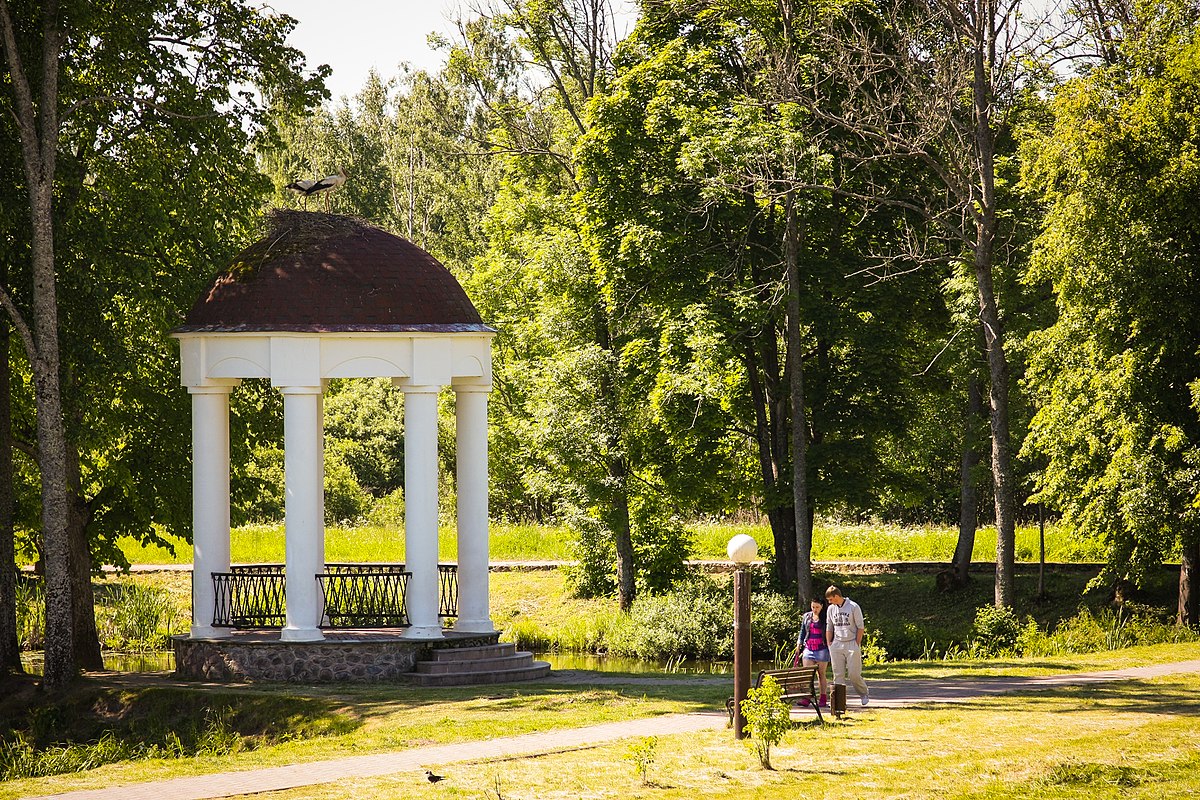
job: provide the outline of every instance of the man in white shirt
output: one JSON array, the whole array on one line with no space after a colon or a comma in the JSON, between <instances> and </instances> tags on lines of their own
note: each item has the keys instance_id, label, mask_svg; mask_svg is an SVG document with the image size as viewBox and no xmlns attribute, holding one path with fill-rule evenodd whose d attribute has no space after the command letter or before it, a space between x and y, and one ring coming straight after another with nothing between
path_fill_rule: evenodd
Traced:
<instances>
[{"instance_id":1,"label":"man in white shirt","mask_svg":"<svg viewBox=\"0 0 1200 800\"><path fill-rule=\"evenodd\" d=\"M858 604L844 596L838 586L831 586L825 591L828 603L826 636L830 651L834 684L846 685L847 678L859 694L863 707L869 704L869 690L862 676L862 640L865 631L862 611Z\"/></svg>"}]
</instances>

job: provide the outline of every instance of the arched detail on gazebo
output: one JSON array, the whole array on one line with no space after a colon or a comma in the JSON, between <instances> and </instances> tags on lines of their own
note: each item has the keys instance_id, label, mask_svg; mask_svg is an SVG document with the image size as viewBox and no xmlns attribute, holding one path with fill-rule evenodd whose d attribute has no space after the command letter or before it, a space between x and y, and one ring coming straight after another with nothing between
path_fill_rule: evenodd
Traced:
<instances>
[{"instance_id":1,"label":"arched detail on gazebo","mask_svg":"<svg viewBox=\"0 0 1200 800\"><path fill-rule=\"evenodd\" d=\"M445 386L455 391L458 501L458 631L493 634L488 599L487 400L491 385L491 328L485 325L450 272L414 244L356 220L306 212L275 212L269 234L242 252L194 306L184 325L172 332L180 343L182 382L193 396L194 554L192 638L223 637L229 631L213 624L217 601L212 576L230 571L229 456L229 393L244 378L266 378L284 396L286 619L280 638L289 641L321 640L322 606L317 576L324 571L323 449L323 391L329 379L385 377L405 394L405 568L408 572L406 639L442 639L439 616L437 395Z\"/></svg>"}]
</instances>

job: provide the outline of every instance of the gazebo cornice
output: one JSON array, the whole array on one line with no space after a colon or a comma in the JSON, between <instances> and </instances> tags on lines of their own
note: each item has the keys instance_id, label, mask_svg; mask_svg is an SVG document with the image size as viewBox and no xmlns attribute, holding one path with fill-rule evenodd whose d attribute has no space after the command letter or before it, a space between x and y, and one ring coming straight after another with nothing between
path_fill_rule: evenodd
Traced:
<instances>
[{"instance_id":1,"label":"gazebo cornice","mask_svg":"<svg viewBox=\"0 0 1200 800\"><path fill-rule=\"evenodd\" d=\"M352 334L365 336L390 337L398 335L415 335L438 336L449 334L465 334L494 336L498 330L486 324L468 323L448 324L417 324L382 326L350 325L288 325L268 326L264 325L212 326L182 325L170 331L169 335L174 338L193 336L234 335L260 336L267 335L311 335L330 334L337 335Z\"/></svg>"}]
</instances>

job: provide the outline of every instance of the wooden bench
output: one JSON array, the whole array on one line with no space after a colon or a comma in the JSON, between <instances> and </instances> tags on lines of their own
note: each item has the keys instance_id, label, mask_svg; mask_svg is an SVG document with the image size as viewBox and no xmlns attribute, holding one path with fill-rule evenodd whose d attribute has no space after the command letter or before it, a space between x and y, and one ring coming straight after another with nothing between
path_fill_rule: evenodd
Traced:
<instances>
[{"instance_id":1,"label":"wooden bench","mask_svg":"<svg viewBox=\"0 0 1200 800\"><path fill-rule=\"evenodd\" d=\"M819 702L819 689L818 667L812 666L773 670L763 670L758 673L753 688L761 688L764 676L772 676L783 690L781 699L788 703L802 699L808 699L811 707L815 709L819 720L823 723L823 718ZM734 698L730 697L726 702L726 709L732 726L734 715Z\"/></svg>"}]
</instances>

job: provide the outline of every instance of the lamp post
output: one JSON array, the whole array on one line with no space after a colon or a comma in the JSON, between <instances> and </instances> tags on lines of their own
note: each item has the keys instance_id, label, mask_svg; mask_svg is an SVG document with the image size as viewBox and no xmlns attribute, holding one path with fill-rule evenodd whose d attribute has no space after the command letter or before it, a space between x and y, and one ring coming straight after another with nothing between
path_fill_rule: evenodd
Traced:
<instances>
[{"instance_id":1,"label":"lamp post","mask_svg":"<svg viewBox=\"0 0 1200 800\"><path fill-rule=\"evenodd\" d=\"M733 723L735 738L742 739L745 735L745 721L742 709L742 701L746 699L750 686L751 654L750 605L750 583L749 566L757 554L757 544L753 538L745 534L740 534L731 538L727 547L728 556L736 565L734 580L734 710Z\"/></svg>"}]
</instances>

